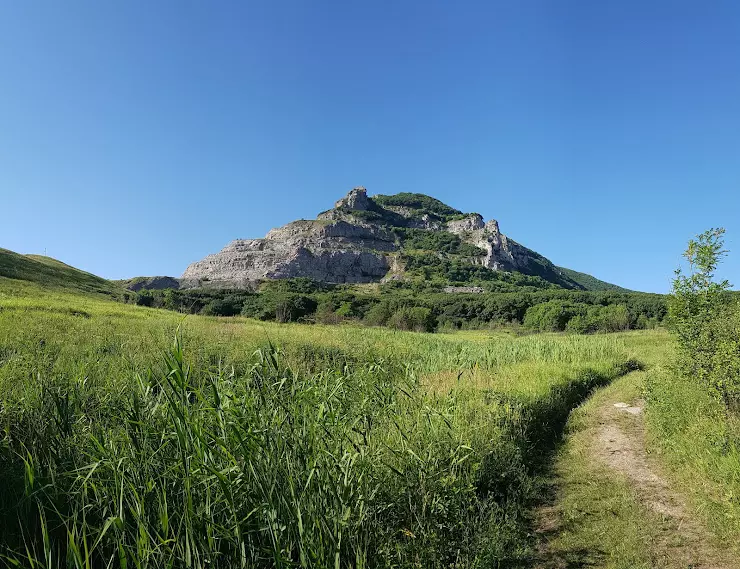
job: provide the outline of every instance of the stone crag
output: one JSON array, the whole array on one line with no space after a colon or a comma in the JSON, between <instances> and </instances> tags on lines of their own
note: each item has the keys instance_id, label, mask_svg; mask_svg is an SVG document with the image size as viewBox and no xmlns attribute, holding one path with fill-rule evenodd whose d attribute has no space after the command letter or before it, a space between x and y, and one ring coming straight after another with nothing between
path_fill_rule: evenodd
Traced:
<instances>
[{"instance_id":1,"label":"stone crag","mask_svg":"<svg viewBox=\"0 0 740 569\"><path fill-rule=\"evenodd\" d=\"M365 283L402 278L403 268L399 262L399 254L404 247L393 230L398 227L435 232L447 232L457 235L461 241L478 247L483 254L469 261L497 271L515 271L538 276L567 288L580 288L545 258L513 241L500 232L498 222L494 220L485 222L480 214L466 215L422 194L407 194L415 197L406 204L401 199L385 206L367 195L365 188L358 187L336 202L334 209L319 214L317 220L300 220L272 230L262 239L234 240L220 251L190 265L181 276L181 287L205 286L244 287L258 280L303 277L330 283Z\"/></svg>"}]
</instances>

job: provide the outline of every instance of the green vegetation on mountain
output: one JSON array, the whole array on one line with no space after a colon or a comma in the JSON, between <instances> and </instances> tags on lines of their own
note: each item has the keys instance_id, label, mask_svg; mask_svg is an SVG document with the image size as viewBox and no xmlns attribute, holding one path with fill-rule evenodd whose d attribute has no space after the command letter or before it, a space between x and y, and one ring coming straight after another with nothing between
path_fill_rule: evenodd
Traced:
<instances>
[{"instance_id":1,"label":"green vegetation on mountain","mask_svg":"<svg viewBox=\"0 0 740 569\"><path fill-rule=\"evenodd\" d=\"M485 251L474 245L463 242L457 234L441 231L432 231L423 229L403 228L395 228L394 232L397 236L400 245L406 252L417 251L435 254L454 255L471 259L477 258L485 255Z\"/></svg>"},{"instance_id":2,"label":"green vegetation on mountain","mask_svg":"<svg viewBox=\"0 0 740 569\"><path fill-rule=\"evenodd\" d=\"M614 284L609 283L598 279L588 274L561 267L555 267L568 278L587 290L594 291L614 291L629 292L629 290Z\"/></svg>"},{"instance_id":3,"label":"green vegetation on mountain","mask_svg":"<svg viewBox=\"0 0 740 569\"><path fill-rule=\"evenodd\" d=\"M439 200L424 194L403 192L393 195L384 195L380 194L372 197L373 202L385 208L390 207L406 208L413 211L415 215L420 218L424 215L430 215L437 219L444 221L449 221L460 218L464 216L463 212L445 204Z\"/></svg>"}]
</instances>

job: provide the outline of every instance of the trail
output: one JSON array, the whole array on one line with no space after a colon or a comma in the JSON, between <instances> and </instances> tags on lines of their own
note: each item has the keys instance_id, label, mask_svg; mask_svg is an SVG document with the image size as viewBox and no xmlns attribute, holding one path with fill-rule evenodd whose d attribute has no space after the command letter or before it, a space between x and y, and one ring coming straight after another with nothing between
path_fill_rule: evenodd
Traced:
<instances>
[{"instance_id":1,"label":"trail","mask_svg":"<svg viewBox=\"0 0 740 569\"><path fill-rule=\"evenodd\" d=\"M627 403L620 399L619 389L604 388L595 394L585 410L585 426L579 435L577 452L582 453L595 470L601 469L626 481L632 498L643 515L636 514L633 519L620 522L637 526L648 538L644 539L646 555L650 567L702 569L736 569L740 567L714 540L693 514L682 495L673 488L662 472L656 458L649 455L646 450L643 400L635 399ZM593 550L599 553L566 551L561 547L553 547L565 526L561 504L569 484L562 480L555 480L556 489L554 503L543 507L537 513L537 533L540 538L537 567L541 569L561 569L579 567L620 567L624 565L618 553L604 551L598 543L593 543ZM592 480L578 480L578 484L601 484L597 491L604 497L602 508L606 508L611 489L604 486L604 480L595 475ZM616 382L629 381L630 374ZM612 515L625 515L621 512L608 511ZM590 501L589 506L598 505L598 501ZM586 515L595 516L593 510Z\"/></svg>"}]
</instances>

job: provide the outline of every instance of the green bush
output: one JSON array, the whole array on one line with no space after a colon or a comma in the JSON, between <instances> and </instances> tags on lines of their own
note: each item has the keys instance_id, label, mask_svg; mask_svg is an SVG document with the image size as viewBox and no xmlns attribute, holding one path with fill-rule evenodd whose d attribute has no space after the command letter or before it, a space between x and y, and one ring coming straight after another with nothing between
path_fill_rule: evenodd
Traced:
<instances>
[{"instance_id":1,"label":"green bush","mask_svg":"<svg viewBox=\"0 0 740 569\"><path fill-rule=\"evenodd\" d=\"M227 297L223 299L215 299L206 304L200 314L214 316L225 316L227 317L239 315L242 309L242 302L240 299L233 297Z\"/></svg>"},{"instance_id":2,"label":"green bush","mask_svg":"<svg viewBox=\"0 0 740 569\"><path fill-rule=\"evenodd\" d=\"M365 314L364 319L366 324L373 326L383 326L387 324L396 309L393 304L385 301L382 301L372 306Z\"/></svg>"},{"instance_id":3,"label":"green bush","mask_svg":"<svg viewBox=\"0 0 740 569\"><path fill-rule=\"evenodd\" d=\"M564 331L570 320L577 315L585 317L588 310L588 306L583 304L555 300L533 306L526 311L523 324L527 328L542 331Z\"/></svg>"},{"instance_id":4,"label":"green bush","mask_svg":"<svg viewBox=\"0 0 740 569\"><path fill-rule=\"evenodd\" d=\"M423 332L432 332L436 326L436 321L430 309L421 307L402 307L395 312L388 320L387 325L393 329Z\"/></svg>"},{"instance_id":5,"label":"green bush","mask_svg":"<svg viewBox=\"0 0 740 569\"><path fill-rule=\"evenodd\" d=\"M314 316L315 321L322 324L338 324L343 318L336 313L334 303L330 301L323 301L318 304Z\"/></svg>"},{"instance_id":6,"label":"green bush","mask_svg":"<svg viewBox=\"0 0 740 569\"><path fill-rule=\"evenodd\" d=\"M596 330L606 332L612 332L628 330L630 322L629 313L627 307L623 305L611 305L607 306L594 307L590 308L588 314L589 318L593 318ZM592 317L592 310L594 312Z\"/></svg>"},{"instance_id":7,"label":"green bush","mask_svg":"<svg viewBox=\"0 0 740 569\"><path fill-rule=\"evenodd\" d=\"M289 322L296 321L312 313L316 310L317 304L315 300L307 296L295 294L287 294L275 298L275 319L279 322Z\"/></svg>"},{"instance_id":8,"label":"green bush","mask_svg":"<svg viewBox=\"0 0 740 569\"><path fill-rule=\"evenodd\" d=\"M715 282L714 273L726 252L724 248L724 229L711 229L690 240L684 255L690 266L690 273L686 275L677 270L668 304L670 328L676 337L678 346L678 364L684 375L696 379L729 406L736 406L740 397L740 306L727 291L731 285L726 281Z\"/></svg>"},{"instance_id":9,"label":"green bush","mask_svg":"<svg viewBox=\"0 0 740 569\"><path fill-rule=\"evenodd\" d=\"M424 194L416 193L403 192L393 195L377 195L372 198L375 203L384 207L388 206L405 207L417 211L419 215L430 214L443 219L460 216L462 212L445 204L438 200Z\"/></svg>"},{"instance_id":10,"label":"green bush","mask_svg":"<svg viewBox=\"0 0 740 569\"><path fill-rule=\"evenodd\" d=\"M471 244L462 242L459 236L451 233L412 228L396 228L394 231L406 250L415 250L430 251L437 255L441 253L469 257L479 257L485 255L485 251Z\"/></svg>"}]
</instances>

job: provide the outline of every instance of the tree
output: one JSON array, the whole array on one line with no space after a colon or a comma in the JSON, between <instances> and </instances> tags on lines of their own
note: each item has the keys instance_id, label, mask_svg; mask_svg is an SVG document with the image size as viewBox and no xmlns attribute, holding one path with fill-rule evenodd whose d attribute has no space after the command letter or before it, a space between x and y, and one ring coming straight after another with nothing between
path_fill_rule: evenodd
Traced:
<instances>
[{"instance_id":1,"label":"tree","mask_svg":"<svg viewBox=\"0 0 740 569\"><path fill-rule=\"evenodd\" d=\"M561 331L565 330L568 323L575 315L585 316L588 306L583 304L557 300L550 300L550 301L534 305L526 311L524 319L524 326L528 328L543 331Z\"/></svg>"},{"instance_id":2,"label":"tree","mask_svg":"<svg viewBox=\"0 0 740 569\"><path fill-rule=\"evenodd\" d=\"M676 270L672 291L668 303L668 323L678 342L678 362L683 373L703 383L728 404L737 397L740 378L735 371L728 372L728 367L737 369L737 363L740 358L737 335L731 323L736 320L737 306L733 307L726 292L731 287L727 280L715 282L715 270L727 252L724 248L724 228L713 228L690 240L683 255L689 263L689 274L684 274L680 268Z\"/></svg>"}]
</instances>

